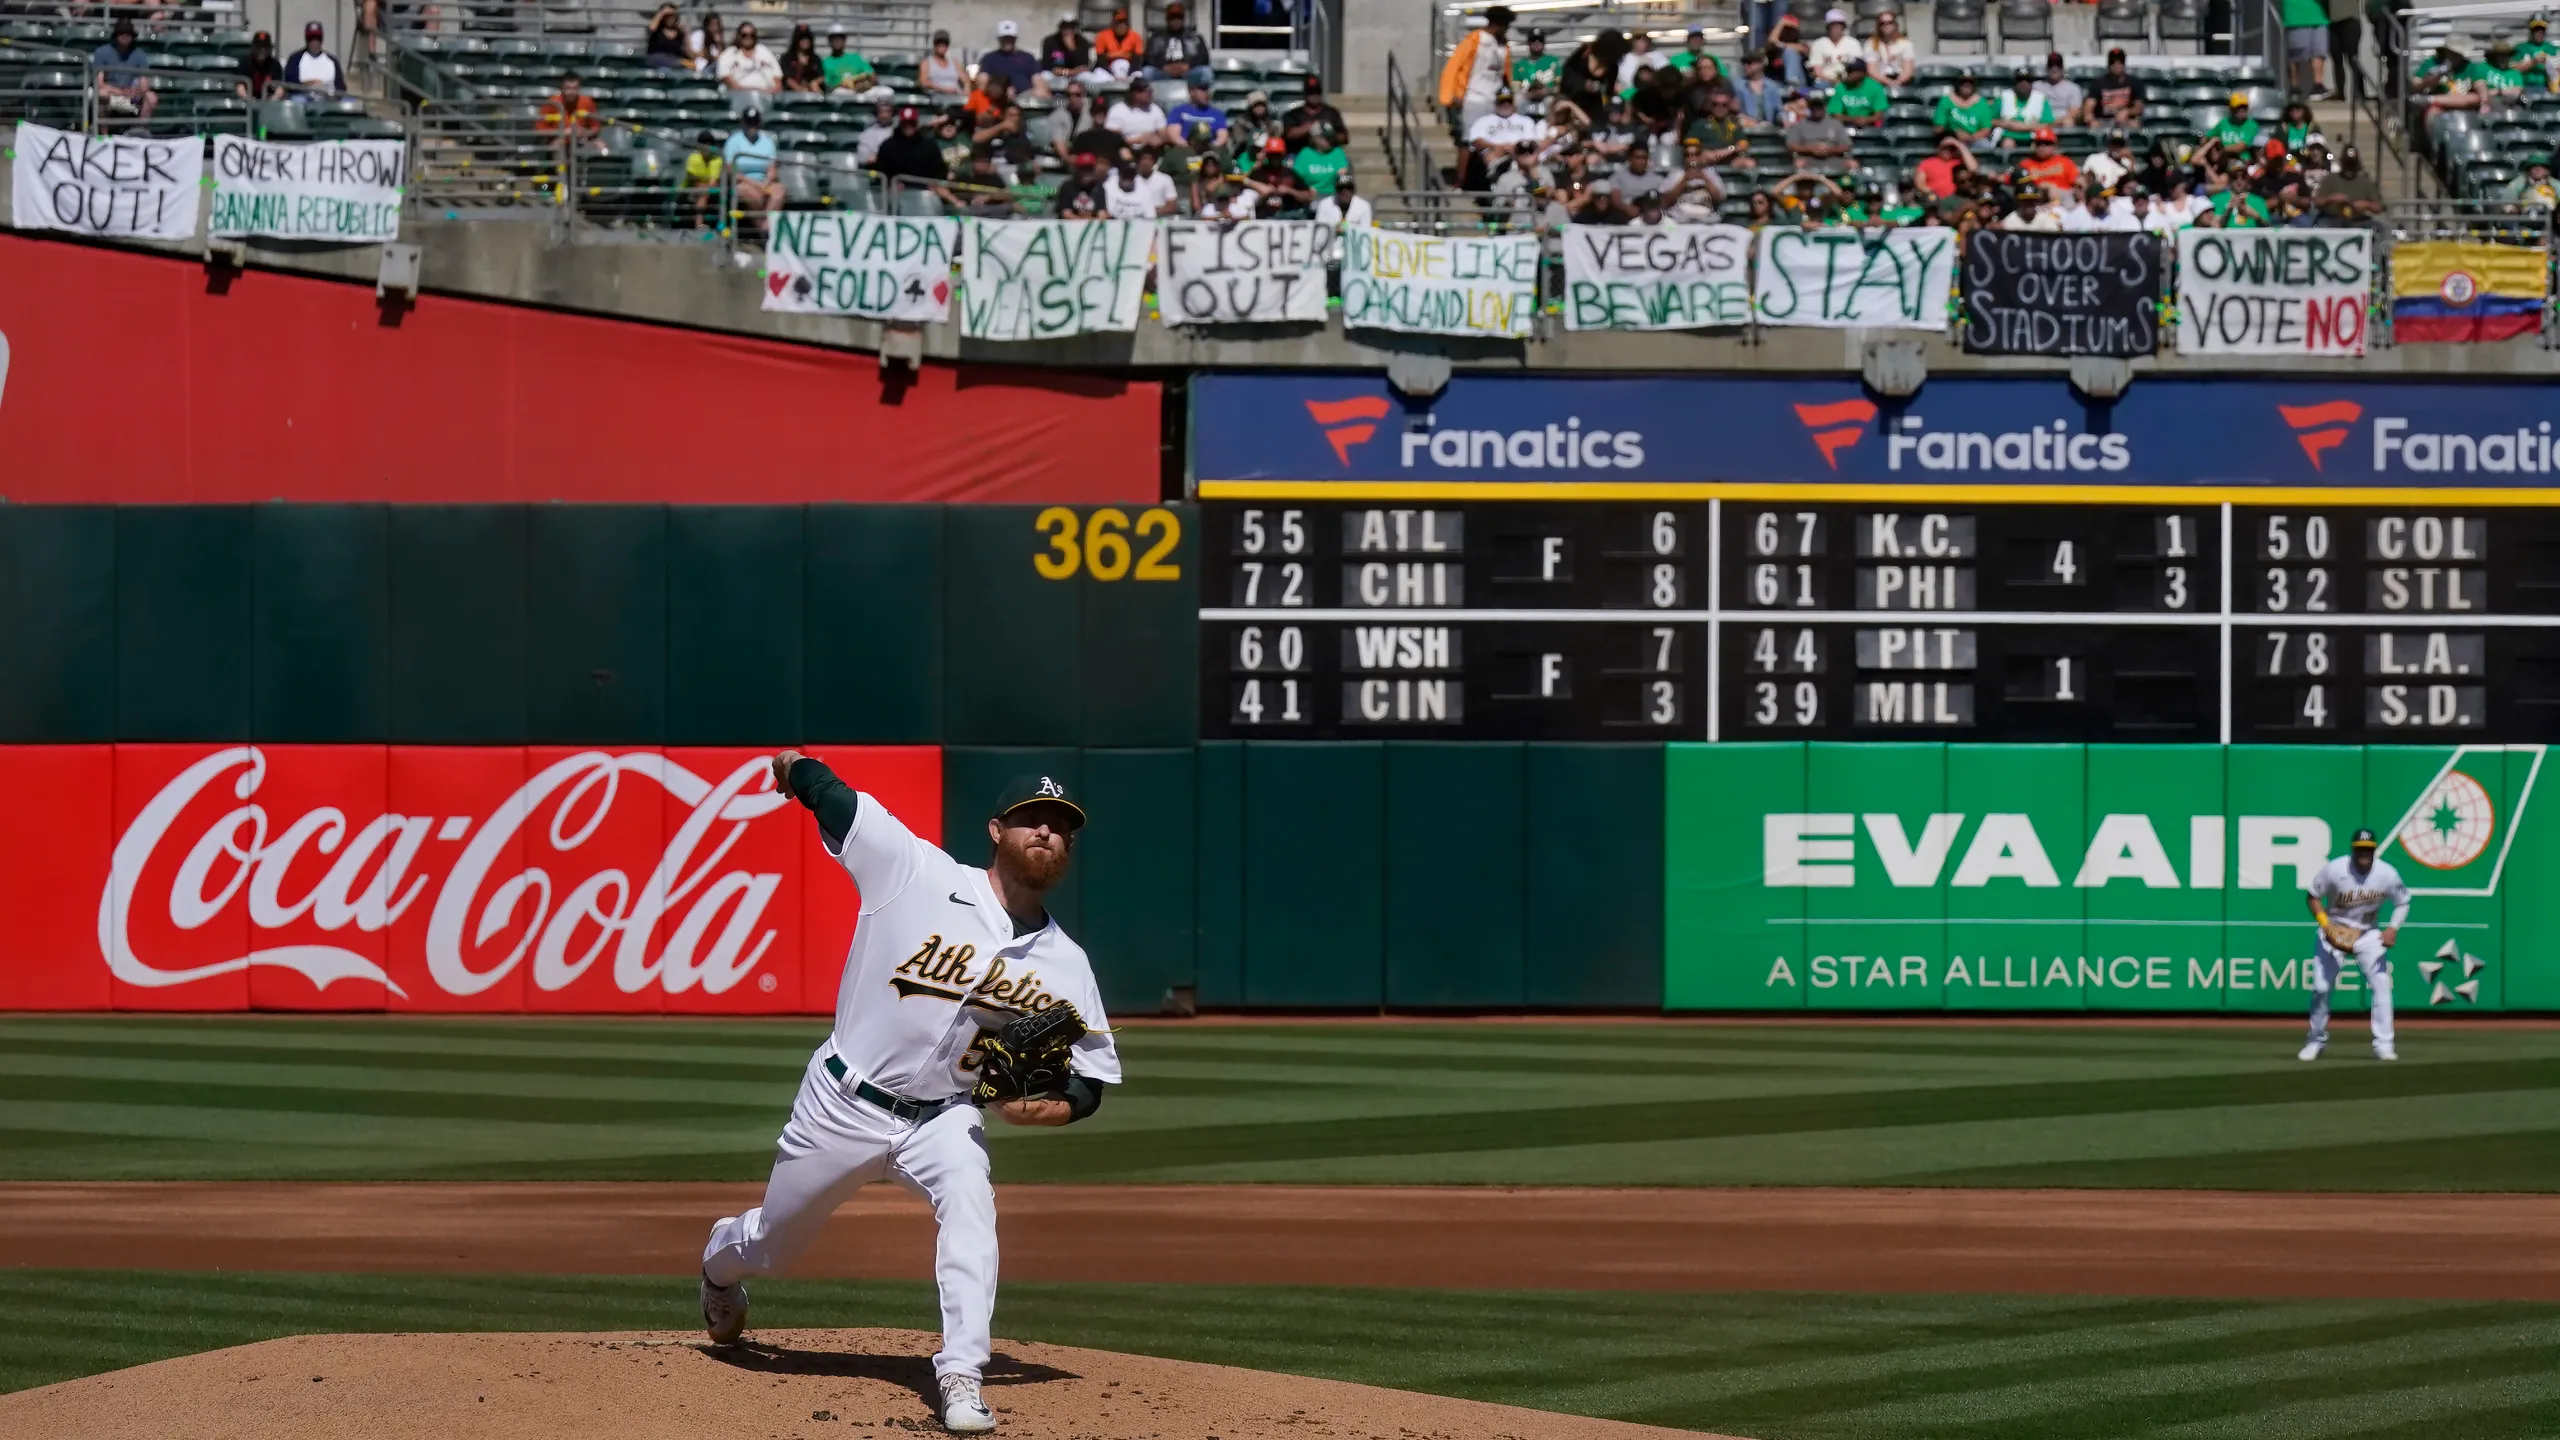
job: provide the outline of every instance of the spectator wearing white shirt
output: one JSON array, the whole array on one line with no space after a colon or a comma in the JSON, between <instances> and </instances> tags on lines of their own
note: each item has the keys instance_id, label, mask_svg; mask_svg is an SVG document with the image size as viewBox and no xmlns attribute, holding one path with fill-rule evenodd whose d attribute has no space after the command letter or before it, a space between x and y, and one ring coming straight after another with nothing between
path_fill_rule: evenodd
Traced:
<instances>
[{"instance_id":1,"label":"spectator wearing white shirt","mask_svg":"<svg viewBox=\"0 0 2560 1440\"><path fill-rule=\"evenodd\" d=\"M2064 230L2082 233L2140 233L2142 221L2135 216L2129 203L2117 199L2109 189L2093 188L2082 206L2065 218Z\"/></svg>"},{"instance_id":2,"label":"spectator wearing white shirt","mask_svg":"<svg viewBox=\"0 0 2560 1440\"><path fill-rule=\"evenodd\" d=\"M1153 145L1136 146L1134 159L1137 188L1151 207L1149 214L1160 217L1173 215L1177 207L1178 188L1173 178L1161 169L1159 148Z\"/></svg>"},{"instance_id":3,"label":"spectator wearing white shirt","mask_svg":"<svg viewBox=\"0 0 2560 1440\"><path fill-rule=\"evenodd\" d=\"M1916 74L1916 53L1912 41L1903 33L1896 13L1886 12L1877 17L1875 33L1865 43L1863 50L1871 75L1889 87L1897 89L1911 83Z\"/></svg>"},{"instance_id":4,"label":"spectator wearing white shirt","mask_svg":"<svg viewBox=\"0 0 2560 1440\"><path fill-rule=\"evenodd\" d=\"M305 48L287 58L281 72L282 83L292 99L307 99L317 96L343 94L345 89L344 72L337 59L325 50L323 25L314 20L305 26Z\"/></svg>"},{"instance_id":5,"label":"spectator wearing white shirt","mask_svg":"<svg viewBox=\"0 0 2560 1440\"><path fill-rule=\"evenodd\" d=\"M2037 89L2031 72L2021 68L2013 73L2011 88L2000 96L2000 112L1996 130L2001 146L2031 140L2035 132L2057 124L2054 108L2041 91Z\"/></svg>"},{"instance_id":6,"label":"spectator wearing white shirt","mask_svg":"<svg viewBox=\"0 0 2560 1440\"><path fill-rule=\"evenodd\" d=\"M857 137L855 151L859 163L866 168L873 164L883 143L896 131L896 108L887 100L875 102L873 123L862 130Z\"/></svg>"},{"instance_id":7,"label":"spectator wearing white shirt","mask_svg":"<svg viewBox=\"0 0 2560 1440\"><path fill-rule=\"evenodd\" d=\"M1115 167L1112 177L1105 187L1106 215L1113 220L1139 220L1156 218L1161 212L1158 207L1160 203L1150 188L1141 186L1135 164L1125 161Z\"/></svg>"},{"instance_id":8,"label":"spectator wearing white shirt","mask_svg":"<svg viewBox=\"0 0 2560 1440\"><path fill-rule=\"evenodd\" d=\"M1656 51L1649 33L1639 28L1633 33L1629 51L1621 58L1617 79L1618 92L1623 95L1632 90L1639 75L1643 72L1661 68L1669 64L1669 58Z\"/></svg>"},{"instance_id":9,"label":"spectator wearing white shirt","mask_svg":"<svg viewBox=\"0 0 2560 1440\"><path fill-rule=\"evenodd\" d=\"M2056 211L2044 203L2046 197L2040 187L2020 186L2013 196L2013 208L2000 220L1997 228L2006 232L2060 233L2064 228Z\"/></svg>"},{"instance_id":10,"label":"spectator wearing white shirt","mask_svg":"<svg viewBox=\"0 0 2560 1440\"><path fill-rule=\"evenodd\" d=\"M1260 198L1255 191L1245 185L1241 176L1230 171L1222 173L1208 189L1202 201L1195 207L1201 219L1216 221L1241 221L1255 218Z\"/></svg>"},{"instance_id":11,"label":"spectator wearing white shirt","mask_svg":"<svg viewBox=\"0 0 2560 1440\"><path fill-rule=\"evenodd\" d=\"M735 33L735 42L720 53L714 70L734 114L762 108L781 87L781 67L775 55L760 43L753 23L740 23Z\"/></svg>"},{"instance_id":12,"label":"spectator wearing white shirt","mask_svg":"<svg viewBox=\"0 0 2560 1440\"><path fill-rule=\"evenodd\" d=\"M1847 62L1863 53L1863 44L1848 34L1850 18L1846 11L1835 8L1825 12L1825 34L1811 42L1807 57L1809 73L1816 84L1835 85L1842 81Z\"/></svg>"},{"instance_id":13,"label":"spectator wearing white shirt","mask_svg":"<svg viewBox=\"0 0 2560 1440\"><path fill-rule=\"evenodd\" d=\"M1163 108L1154 101L1151 83L1140 75L1130 81L1124 98L1113 103L1104 119L1104 127L1119 134L1132 146L1164 142L1169 121Z\"/></svg>"},{"instance_id":14,"label":"spectator wearing white shirt","mask_svg":"<svg viewBox=\"0 0 2560 1440\"><path fill-rule=\"evenodd\" d=\"M1543 143L1547 134L1547 126L1537 118L1517 112L1513 91L1506 88L1496 92L1492 111L1478 118L1470 127L1466 137L1469 146L1483 156L1488 165L1521 142Z\"/></svg>"},{"instance_id":15,"label":"spectator wearing white shirt","mask_svg":"<svg viewBox=\"0 0 2560 1440\"><path fill-rule=\"evenodd\" d=\"M2137 166L2129 147L2129 137L2122 129L2107 131L2102 151L2081 164L2081 173L2085 179L2105 189L2116 190Z\"/></svg>"},{"instance_id":16,"label":"spectator wearing white shirt","mask_svg":"<svg viewBox=\"0 0 2560 1440\"><path fill-rule=\"evenodd\" d=\"M1347 225L1368 226L1374 224L1372 206L1366 198L1357 195L1354 177L1347 173L1337 180L1335 194L1317 197L1312 216L1317 221L1339 227Z\"/></svg>"}]
</instances>

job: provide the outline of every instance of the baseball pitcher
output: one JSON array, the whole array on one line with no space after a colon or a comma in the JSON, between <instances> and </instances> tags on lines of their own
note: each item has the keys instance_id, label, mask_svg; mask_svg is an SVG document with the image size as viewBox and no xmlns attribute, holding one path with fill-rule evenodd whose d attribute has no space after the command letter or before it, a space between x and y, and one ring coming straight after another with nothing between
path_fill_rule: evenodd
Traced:
<instances>
[{"instance_id":1,"label":"baseball pitcher","mask_svg":"<svg viewBox=\"0 0 2560 1440\"><path fill-rule=\"evenodd\" d=\"M998 1275L997 1228L981 1105L1013 1124L1059 1126L1090 1116L1122 1073L1086 954L1044 909L1043 896L1063 877L1085 813L1054 778L1025 776L1006 787L987 824L996 855L988 870L967 867L912 833L873 796L850 789L821 762L786 749L773 761L777 785L813 812L825 846L860 889L860 918L840 986L833 1031L809 1061L760 1206L716 1223L704 1251L700 1295L704 1324L714 1343L736 1342L747 1322L746 1276L780 1273L816 1236L831 1213L866 1184L889 1179L930 1201L939 1227L935 1265L944 1343L933 1359L949 1431L986 1432L997 1424L981 1393Z\"/></svg>"},{"instance_id":2,"label":"baseball pitcher","mask_svg":"<svg viewBox=\"0 0 2560 1440\"><path fill-rule=\"evenodd\" d=\"M2372 830L2360 827L2353 836L2349 854L2329 860L2317 874L2305 898L2318 926L2316 971L2313 977L2308 1039L2297 1056L2304 1062L2318 1059L2327 1045L2330 998L2343 964L2350 955L2362 971L2371 997L2370 1018L2373 1050L2378 1060L2395 1061L2392 990L2388 954L2410 909L2410 890L2392 866L2377 859L2378 842ZM2377 929L2375 923L2386 900L2392 906L2389 920Z\"/></svg>"}]
</instances>

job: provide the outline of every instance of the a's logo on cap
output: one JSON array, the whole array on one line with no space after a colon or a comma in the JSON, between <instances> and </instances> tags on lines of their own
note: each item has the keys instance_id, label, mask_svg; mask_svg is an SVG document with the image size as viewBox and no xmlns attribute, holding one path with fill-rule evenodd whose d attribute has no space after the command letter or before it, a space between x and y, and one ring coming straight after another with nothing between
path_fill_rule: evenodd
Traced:
<instances>
[{"instance_id":1,"label":"a's logo on cap","mask_svg":"<svg viewBox=\"0 0 2560 1440\"><path fill-rule=\"evenodd\" d=\"M1063 798L1065 794L1063 788L1049 776L1043 775L1039 780L1036 793L1039 797L1050 798Z\"/></svg>"},{"instance_id":2,"label":"a's logo on cap","mask_svg":"<svg viewBox=\"0 0 2560 1440\"><path fill-rule=\"evenodd\" d=\"M1855 445L1866 433L1864 427L1876 419L1879 410L1872 402L1860 399L1822 405L1796 404L1792 407L1798 419L1806 426L1828 467L1836 471L1838 453Z\"/></svg>"},{"instance_id":3,"label":"a's logo on cap","mask_svg":"<svg viewBox=\"0 0 2560 1440\"><path fill-rule=\"evenodd\" d=\"M2317 472L2323 469L2323 457L2326 452L2343 444L2349 435L2348 427L2361 418L2361 405L2351 401L2336 401L2306 406L2278 406L2279 414L2295 432L2297 441Z\"/></svg>"},{"instance_id":4,"label":"a's logo on cap","mask_svg":"<svg viewBox=\"0 0 2560 1440\"><path fill-rule=\"evenodd\" d=\"M1336 401L1309 400L1304 402L1311 419L1318 425L1342 464L1347 468L1350 464L1350 447L1369 441L1376 432L1376 423L1389 413L1391 403L1381 396L1363 396Z\"/></svg>"}]
</instances>

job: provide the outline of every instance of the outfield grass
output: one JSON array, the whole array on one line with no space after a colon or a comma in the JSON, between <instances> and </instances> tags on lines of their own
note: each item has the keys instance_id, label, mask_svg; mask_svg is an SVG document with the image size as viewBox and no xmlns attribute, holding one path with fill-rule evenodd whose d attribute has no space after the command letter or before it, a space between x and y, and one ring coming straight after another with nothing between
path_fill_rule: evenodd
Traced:
<instances>
[{"instance_id":1,"label":"outfield grass","mask_svg":"<svg viewBox=\"0 0 2560 1440\"><path fill-rule=\"evenodd\" d=\"M2560 1188L2560 1031L2423 1028L2405 1038L2399 1065L2375 1064L2350 1034L2318 1065L2296 1063L2290 1033L2233 1028L1486 1025L1142 1027L1120 1036L1130 1077L1093 1121L1066 1132L995 1131L1004 1181L1260 1181L1390 1183L1993 1185L2544 1191ZM820 1023L809 1022L93 1017L0 1018L0 1179L289 1178L378 1179L760 1179Z\"/></svg>"},{"instance_id":2,"label":"outfield grass","mask_svg":"<svg viewBox=\"0 0 2560 1440\"><path fill-rule=\"evenodd\" d=\"M2249 1440L2485 1440L2560 1431L2560 1305L2162 1301L2051 1298L1392 1291L1013 1284L1006 1287L997 1317L1000 1336L1246 1366L1777 1440L2073 1440L2077 1437L2245 1437ZM0 1390L258 1339L311 1332L688 1328L689 1286L627 1277L377 1276L0 1271L0 1301L20 1321L0 1356ZM764 1326L935 1325L930 1287L917 1284L786 1281L759 1284L756 1320Z\"/></svg>"}]
</instances>

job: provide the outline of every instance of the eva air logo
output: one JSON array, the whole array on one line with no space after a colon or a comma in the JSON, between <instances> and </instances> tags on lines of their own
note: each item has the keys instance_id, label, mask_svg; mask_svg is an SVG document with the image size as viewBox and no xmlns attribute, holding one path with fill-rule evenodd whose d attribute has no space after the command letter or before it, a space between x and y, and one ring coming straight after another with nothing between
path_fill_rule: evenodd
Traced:
<instances>
[{"instance_id":1,"label":"eva air logo","mask_svg":"<svg viewBox=\"0 0 2560 1440\"><path fill-rule=\"evenodd\" d=\"M2396 864L2404 861L2417 872L2405 874L2414 897L2485 898L2496 894L2506 862L2534 790L2547 747L2539 745L2480 745L2459 747L2449 754L2385 835L2379 854ZM2502 826L2492 790L2471 772L2504 776L2511 811Z\"/></svg>"},{"instance_id":2,"label":"eva air logo","mask_svg":"<svg viewBox=\"0 0 2560 1440\"><path fill-rule=\"evenodd\" d=\"M2476 779L2449 767L2420 799L2396 836L2405 854L2417 865L2440 871L2464 868L2485 853L2497 828L2493 798Z\"/></svg>"}]
</instances>

